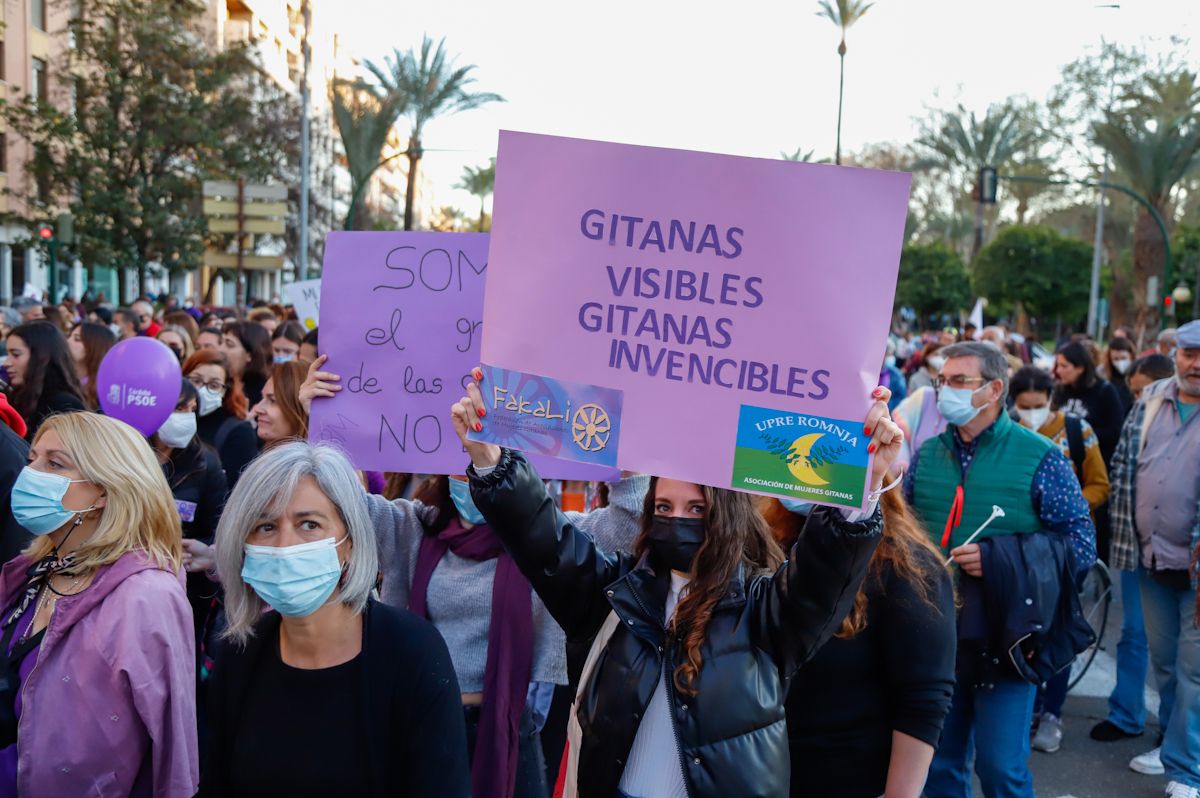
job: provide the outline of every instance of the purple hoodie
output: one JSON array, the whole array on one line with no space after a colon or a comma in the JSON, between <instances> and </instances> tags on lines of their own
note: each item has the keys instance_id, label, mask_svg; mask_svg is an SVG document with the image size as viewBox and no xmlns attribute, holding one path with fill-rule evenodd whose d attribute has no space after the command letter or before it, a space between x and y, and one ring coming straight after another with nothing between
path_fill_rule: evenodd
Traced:
<instances>
[{"instance_id":1,"label":"purple hoodie","mask_svg":"<svg viewBox=\"0 0 1200 798\"><path fill-rule=\"evenodd\" d=\"M192 615L181 576L157 568L142 552L133 552L98 570L90 586L77 596L60 598L38 651L36 664L20 688L23 703L18 729L18 789L21 796L190 797L198 790L198 759L195 696L195 659ZM22 554L0 569L0 608L11 608L25 582L30 557Z\"/></svg>"}]
</instances>

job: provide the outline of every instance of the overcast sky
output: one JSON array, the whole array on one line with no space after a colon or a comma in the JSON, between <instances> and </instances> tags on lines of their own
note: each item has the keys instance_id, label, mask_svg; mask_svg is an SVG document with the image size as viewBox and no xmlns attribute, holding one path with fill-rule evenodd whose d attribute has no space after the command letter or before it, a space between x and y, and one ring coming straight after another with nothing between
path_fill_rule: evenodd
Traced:
<instances>
[{"instance_id":1,"label":"overcast sky","mask_svg":"<svg viewBox=\"0 0 1200 798\"><path fill-rule=\"evenodd\" d=\"M473 213L474 200L450 189L465 165L484 164L494 152L500 128L753 156L778 157L781 150L816 149L816 157L833 157L838 86L837 28L816 14L817 0L714 2L707 0L611 0L592 4L559 0L508 0L402 3L395 0L339 0L347 7L341 45L356 58L374 58L419 44L422 34L446 38L449 50L477 68L478 88L502 93L508 101L427 125L425 167L441 204L455 204ZM1200 48L1198 0L1122 0L1120 9L1098 8L1095 0L880 0L848 34L842 150L877 142L907 142L913 135L913 118L930 106L963 105L981 111L989 104L1019 93L1040 99L1058 79L1060 66L1099 48L1101 38L1162 52L1173 34L1191 39L1187 54L1196 65Z\"/></svg>"}]
</instances>

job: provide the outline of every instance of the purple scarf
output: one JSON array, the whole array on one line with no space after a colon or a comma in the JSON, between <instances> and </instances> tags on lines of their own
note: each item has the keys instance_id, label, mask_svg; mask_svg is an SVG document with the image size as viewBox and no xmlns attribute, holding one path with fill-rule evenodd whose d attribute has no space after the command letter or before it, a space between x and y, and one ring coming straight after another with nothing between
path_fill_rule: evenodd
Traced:
<instances>
[{"instance_id":1,"label":"purple scarf","mask_svg":"<svg viewBox=\"0 0 1200 798\"><path fill-rule=\"evenodd\" d=\"M438 535L424 535L420 545L412 583L409 610L428 619L427 591L433 573L447 550L464 559L479 561L497 559L493 588L482 705L472 771L472 794L477 798L511 798L514 791L518 754L520 720L524 709L532 667L534 637L533 633L531 587L490 527L486 524L464 529L456 516Z\"/></svg>"}]
</instances>

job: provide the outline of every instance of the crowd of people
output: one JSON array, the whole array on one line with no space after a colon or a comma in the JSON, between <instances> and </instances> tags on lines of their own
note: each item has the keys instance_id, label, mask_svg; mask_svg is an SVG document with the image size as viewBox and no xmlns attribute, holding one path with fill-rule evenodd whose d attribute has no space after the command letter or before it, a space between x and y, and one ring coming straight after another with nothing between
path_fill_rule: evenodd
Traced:
<instances>
[{"instance_id":1,"label":"crowd of people","mask_svg":"<svg viewBox=\"0 0 1200 798\"><path fill-rule=\"evenodd\" d=\"M589 492L587 505L568 510L519 452L467 440L490 421L480 396L481 370L445 408L466 450L460 474L417 475L356 470L339 448L306 442L311 407L342 390L317 340L284 306L210 312L142 299L124 309L20 299L1 311L0 476L10 501L0 516L0 795L405 795L546 798L553 796L794 796L800 798L970 798L974 771L987 798L1031 798L1030 751L1056 752L1063 743L1069 665L1095 638L1079 612L1078 585L1099 557L1117 572L1124 613L1109 715L1089 735L1110 742L1148 732L1143 686L1151 669L1160 688L1159 739L1129 767L1160 779L1170 798L1200 798L1200 631L1197 627L1196 561L1200 548L1200 321L1163 332L1147 352L1119 333L1105 347L1080 337L1043 356L1005 327L891 336L864 428L875 454L866 510L843 510L631 473ZM104 355L123 338L156 337L178 357L182 378L171 415L148 438L102 413L96 387Z\"/></svg>"}]
</instances>

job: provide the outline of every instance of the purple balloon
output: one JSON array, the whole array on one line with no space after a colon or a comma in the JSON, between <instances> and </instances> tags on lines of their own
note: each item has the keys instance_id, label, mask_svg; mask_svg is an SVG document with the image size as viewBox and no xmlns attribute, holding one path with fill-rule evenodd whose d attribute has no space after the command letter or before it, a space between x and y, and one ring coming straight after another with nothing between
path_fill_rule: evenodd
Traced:
<instances>
[{"instance_id":1,"label":"purple balloon","mask_svg":"<svg viewBox=\"0 0 1200 798\"><path fill-rule=\"evenodd\" d=\"M176 356L169 347L153 338L135 337L118 342L103 358L98 371L96 389L103 413L127 423L146 436L154 434L174 410L181 391L181 368Z\"/></svg>"}]
</instances>

